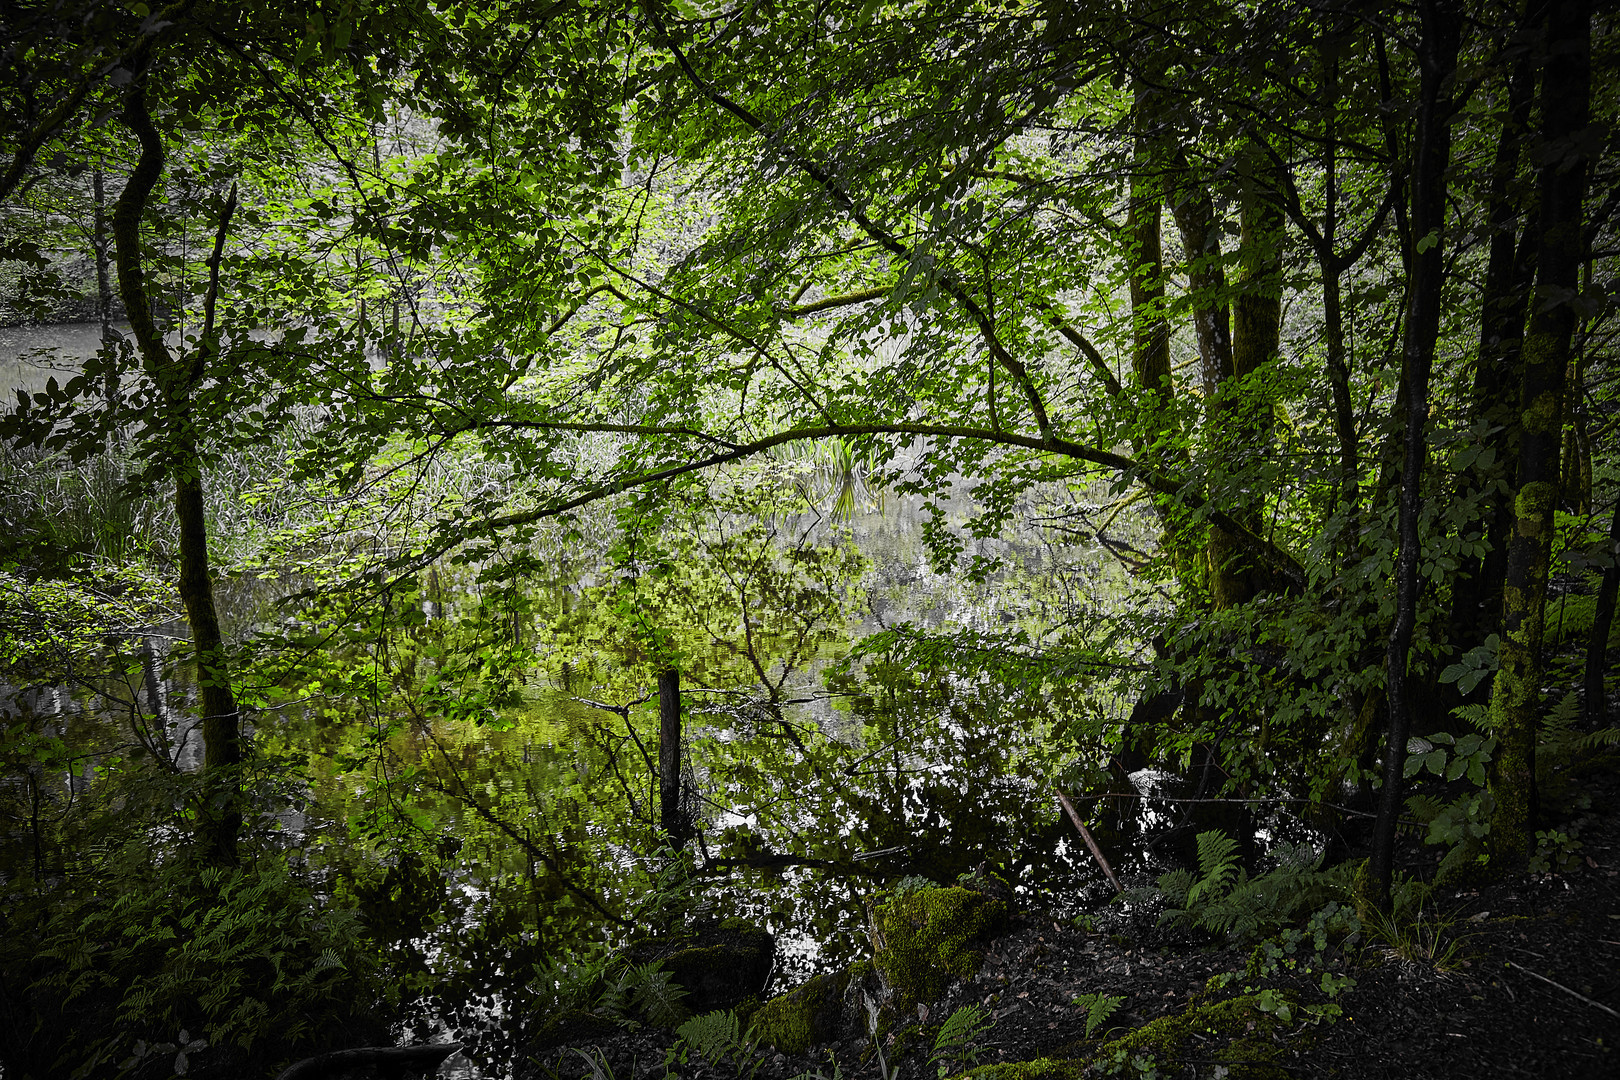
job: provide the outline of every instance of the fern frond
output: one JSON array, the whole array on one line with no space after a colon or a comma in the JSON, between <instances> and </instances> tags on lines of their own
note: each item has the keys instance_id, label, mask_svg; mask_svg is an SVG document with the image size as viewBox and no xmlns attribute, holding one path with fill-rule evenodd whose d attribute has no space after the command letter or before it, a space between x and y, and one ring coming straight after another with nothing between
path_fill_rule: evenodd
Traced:
<instances>
[{"instance_id":1,"label":"fern frond","mask_svg":"<svg viewBox=\"0 0 1620 1080\"><path fill-rule=\"evenodd\" d=\"M1185 869L1179 869L1162 874L1158 880L1158 890L1171 906L1187 905L1189 893L1194 883L1193 874Z\"/></svg>"},{"instance_id":2,"label":"fern frond","mask_svg":"<svg viewBox=\"0 0 1620 1080\"><path fill-rule=\"evenodd\" d=\"M1579 738L1576 742L1577 750L1589 750L1603 748L1620 747L1620 726L1612 726L1596 730Z\"/></svg>"},{"instance_id":3,"label":"fern frond","mask_svg":"<svg viewBox=\"0 0 1620 1080\"><path fill-rule=\"evenodd\" d=\"M671 973L664 969L660 962L654 961L631 969L632 1002L655 1026L672 1027L686 1017L686 1011L681 1002L687 995L686 989L673 982Z\"/></svg>"},{"instance_id":4,"label":"fern frond","mask_svg":"<svg viewBox=\"0 0 1620 1080\"><path fill-rule=\"evenodd\" d=\"M1186 902L1189 907L1197 905L1200 900L1208 900L1217 897L1227 889L1238 866L1238 842L1217 829L1198 834L1198 847L1200 878L1188 889Z\"/></svg>"},{"instance_id":5,"label":"fern frond","mask_svg":"<svg viewBox=\"0 0 1620 1080\"><path fill-rule=\"evenodd\" d=\"M1124 1000L1124 996L1114 996L1097 993L1087 993L1074 997L1073 1004L1087 1010L1086 1037L1091 1038L1098 1027L1105 1023L1117 1010Z\"/></svg>"},{"instance_id":6,"label":"fern frond","mask_svg":"<svg viewBox=\"0 0 1620 1080\"><path fill-rule=\"evenodd\" d=\"M956 1009L942 1024L934 1043L935 1054L971 1043L993 1025L984 1008L977 1005L969 1005Z\"/></svg>"},{"instance_id":7,"label":"fern frond","mask_svg":"<svg viewBox=\"0 0 1620 1080\"><path fill-rule=\"evenodd\" d=\"M732 1054L742 1048L740 1025L736 1013L728 1011L717 1011L700 1015L687 1020L676 1029L677 1037L685 1041L687 1045L712 1063L718 1063L728 1054Z\"/></svg>"}]
</instances>

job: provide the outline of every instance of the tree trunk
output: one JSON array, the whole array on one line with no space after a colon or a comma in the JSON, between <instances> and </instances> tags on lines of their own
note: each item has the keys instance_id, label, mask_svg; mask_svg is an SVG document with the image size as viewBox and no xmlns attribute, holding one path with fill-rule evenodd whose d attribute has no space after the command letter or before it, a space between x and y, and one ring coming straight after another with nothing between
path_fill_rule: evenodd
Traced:
<instances>
[{"instance_id":1,"label":"tree trunk","mask_svg":"<svg viewBox=\"0 0 1620 1080\"><path fill-rule=\"evenodd\" d=\"M97 282L97 299L96 308L100 331L100 340L103 350L112 345L116 337L112 329L113 289L111 279L109 226L103 173L98 166L92 173L92 186L94 203L91 242ZM116 407L120 397L119 374L116 364L109 362L104 379L103 393L108 407Z\"/></svg>"},{"instance_id":2,"label":"tree trunk","mask_svg":"<svg viewBox=\"0 0 1620 1080\"><path fill-rule=\"evenodd\" d=\"M673 667L667 667L659 672L657 679L659 706L659 790L661 827L677 850L683 847L689 835L689 826L681 806L683 764L682 759L682 722L679 671Z\"/></svg>"},{"instance_id":3,"label":"tree trunk","mask_svg":"<svg viewBox=\"0 0 1620 1080\"><path fill-rule=\"evenodd\" d=\"M1206 399L1213 399L1223 382L1231 377L1233 365L1229 310L1225 302L1226 282L1213 203L1206 186L1191 174L1184 153L1178 151L1175 164L1179 179L1175 189L1172 212L1180 233L1186 258L1195 332L1199 349L1202 386Z\"/></svg>"},{"instance_id":4,"label":"tree trunk","mask_svg":"<svg viewBox=\"0 0 1620 1080\"><path fill-rule=\"evenodd\" d=\"M1422 28L1418 49L1420 91L1411 165L1410 213L1414 246L1402 355L1402 394L1393 420L1404 423L1404 449L1399 498L1399 552L1395 570L1396 606L1386 654L1388 726L1384 750L1383 783L1375 824L1369 875L1374 905L1386 913L1391 910L1391 884L1396 826L1403 803L1403 771L1411 717L1407 669L1415 629L1420 558L1419 522L1426 443L1430 372L1439 328L1441 295L1445 272L1443 232L1446 188L1444 175L1450 155L1452 106L1450 87L1459 49L1461 16L1447 0L1425 0L1419 6Z\"/></svg>"},{"instance_id":5,"label":"tree trunk","mask_svg":"<svg viewBox=\"0 0 1620 1080\"><path fill-rule=\"evenodd\" d=\"M1507 107L1495 151L1487 194L1491 238L1485 278L1478 349L1472 395L1472 420L1487 425L1485 441L1491 461L1472 467L1461 480L1460 498L1477 497L1511 468L1517 454L1519 370L1528 288L1533 275L1534 221L1525 222L1521 235L1519 221L1524 200L1511 191L1522 156L1523 137L1534 96L1534 67L1528 54L1514 66L1507 81ZM1486 551L1482 557L1467 559L1459 569L1454 586L1449 635L1453 648L1464 652L1497 630L1512 508L1498 499L1481 522Z\"/></svg>"},{"instance_id":6,"label":"tree trunk","mask_svg":"<svg viewBox=\"0 0 1620 1080\"><path fill-rule=\"evenodd\" d=\"M187 614L196 661L205 750L199 840L211 859L226 864L234 862L241 817L237 770L242 754L237 705L234 700L213 593L207 545L204 493L190 395L203 374L209 343L200 342L188 363L171 355L153 319L151 301L145 286L139 226L148 200L165 166L164 146L146 108L144 71L130 84L122 119L139 140L141 154L114 208L113 227L120 292L143 365L157 383L170 434L165 463L175 483L174 505L179 528L179 589Z\"/></svg>"},{"instance_id":7,"label":"tree trunk","mask_svg":"<svg viewBox=\"0 0 1620 1080\"><path fill-rule=\"evenodd\" d=\"M1489 837L1493 856L1512 868L1527 858L1533 845L1536 817L1535 738L1540 716L1543 618L1553 530L1553 514L1559 494L1563 401L1576 317L1574 302L1584 252L1582 207L1587 177L1586 153L1576 136L1586 128L1590 95L1590 0L1554 0L1549 11L1546 66L1542 79L1540 111L1548 154L1540 167L1538 185L1540 199L1536 289L1523 348L1518 466L1513 503L1513 525L1503 592L1500 666L1492 687L1489 719L1499 744L1487 777L1494 804Z\"/></svg>"},{"instance_id":8,"label":"tree trunk","mask_svg":"<svg viewBox=\"0 0 1620 1080\"><path fill-rule=\"evenodd\" d=\"M1346 346L1342 302L1342 276L1347 267L1336 251L1338 231L1338 196L1337 113L1341 96L1339 57L1345 37L1341 15L1325 27L1320 43L1322 70L1322 108L1324 119L1324 203L1321 239L1317 254L1322 276L1323 316L1327 371L1333 402L1334 429L1338 444L1340 474L1333 510L1344 512L1346 547L1353 545L1358 531L1359 443L1350 380L1349 358Z\"/></svg>"},{"instance_id":9,"label":"tree trunk","mask_svg":"<svg viewBox=\"0 0 1620 1080\"><path fill-rule=\"evenodd\" d=\"M1608 564L1605 568L1596 599L1593 623L1589 634L1584 682L1585 712L1588 721L1597 728L1603 726L1607 720L1605 674L1609 669L1607 663L1608 644L1620 586L1620 504L1612 511L1608 542Z\"/></svg>"},{"instance_id":10,"label":"tree trunk","mask_svg":"<svg viewBox=\"0 0 1620 1080\"><path fill-rule=\"evenodd\" d=\"M1187 459L1173 405L1174 387L1171 367L1170 326L1166 310L1162 237L1162 180L1151 150L1156 122L1154 92L1137 83L1133 122L1136 128L1135 158L1131 180L1126 237L1133 333L1131 388L1136 399L1131 440L1138 455L1158 468ZM1154 494L1153 503L1164 528L1163 543L1169 552L1177 576L1187 588L1199 589L1194 546L1189 541L1183 512L1174 499Z\"/></svg>"},{"instance_id":11,"label":"tree trunk","mask_svg":"<svg viewBox=\"0 0 1620 1080\"><path fill-rule=\"evenodd\" d=\"M1277 356L1280 341L1283 220L1273 198L1277 182L1268 170L1269 159L1259 147L1249 147L1240 208L1240 278L1232 312L1230 370L1209 401L1212 428L1209 446L1218 466L1235 479L1237 488L1226 496L1231 515L1254 532L1261 529L1264 506L1260 473L1271 431L1271 400L1261 371ZM1227 533L1212 528L1208 546L1211 593L1217 607L1227 608L1243 604L1271 587L1264 568L1247 556Z\"/></svg>"}]
</instances>

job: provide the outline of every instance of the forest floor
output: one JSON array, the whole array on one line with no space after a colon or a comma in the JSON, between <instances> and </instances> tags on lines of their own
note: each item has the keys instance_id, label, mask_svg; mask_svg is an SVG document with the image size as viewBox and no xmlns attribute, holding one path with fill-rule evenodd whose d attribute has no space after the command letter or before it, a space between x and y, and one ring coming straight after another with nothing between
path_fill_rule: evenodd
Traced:
<instances>
[{"instance_id":1,"label":"forest floor","mask_svg":"<svg viewBox=\"0 0 1620 1080\"><path fill-rule=\"evenodd\" d=\"M880 1058L871 1040L856 1040L795 1058L768 1050L746 1062L665 1064L670 1034L641 1029L583 1049L547 1054L536 1075L652 1080L668 1076L780 1080L803 1075L884 1080L954 1075L974 1064L1040 1062L980 1072L1013 1080L1036 1076L1313 1077L1344 1079L1620 1078L1620 776L1608 769L1583 781L1584 800L1558 826L1579 831L1578 865L1567 870L1459 890L1436 890L1423 921L1389 945L1369 935L1345 952L1314 953L1308 941L1269 974L1256 973L1253 950L1160 930L1149 919L1131 927L1106 915L1063 922L1026 910L988 947L981 970L935 1009L934 1025L952 1008L977 1003L993 1022L964 1055L930 1062L927 1045L894 1063L895 1045ZM1116 1011L1086 1037L1087 1010L1073 1000L1087 993L1123 998ZM1433 867L1435 850L1412 843L1403 851L1410 868ZM1322 989L1322 970L1355 980L1330 998ZM1289 1001L1286 1020L1274 1002ZM1268 1007L1254 1007L1269 989Z\"/></svg>"}]
</instances>

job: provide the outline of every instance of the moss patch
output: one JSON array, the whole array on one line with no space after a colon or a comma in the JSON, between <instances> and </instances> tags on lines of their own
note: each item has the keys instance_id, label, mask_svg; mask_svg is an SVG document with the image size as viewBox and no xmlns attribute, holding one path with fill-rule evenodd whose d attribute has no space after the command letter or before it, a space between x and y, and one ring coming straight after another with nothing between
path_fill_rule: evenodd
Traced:
<instances>
[{"instance_id":1,"label":"moss patch","mask_svg":"<svg viewBox=\"0 0 1620 1080\"><path fill-rule=\"evenodd\" d=\"M1010 915L1007 903L975 890L959 887L923 888L900 894L873 908L874 964L888 988L900 997L902 1009L939 1000L953 981L976 974L983 956L973 945L1006 929Z\"/></svg>"},{"instance_id":2,"label":"moss patch","mask_svg":"<svg viewBox=\"0 0 1620 1080\"><path fill-rule=\"evenodd\" d=\"M1070 1080L1082 1076L1083 1066L1081 1062L1047 1058L1042 1058L1024 1062L987 1064L978 1066L959 1076L956 1080L1039 1080L1043 1078L1059 1078L1063 1080Z\"/></svg>"},{"instance_id":3,"label":"moss patch","mask_svg":"<svg viewBox=\"0 0 1620 1080\"><path fill-rule=\"evenodd\" d=\"M845 992L850 980L850 970L845 970L819 975L789 993L777 996L758 1008L752 1018L752 1028L762 1041L787 1054L801 1055L814 1045L837 1039Z\"/></svg>"},{"instance_id":4,"label":"moss patch","mask_svg":"<svg viewBox=\"0 0 1620 1080\"><path fill-rule=\"evenodd\" d=\"M628 953L632 963L662 962L673 982L685 988L690 996L682 1003L694 1013L734 1009L763 990L774 961L775 941L769 933L742 920L732 919L702 927L675 938L641 941L632 945Z\"/></svg>"},{"instance_id":5,"label":"moss patch","mask_svg":"<svg viewBox=\"0 0 1620 1080\"><path fill-rule=\"evenodd\" d=\"M1229 1077L1253 1080L1284 1080L1289 1074L1276 1063L1283 1052L1270 1036L1284 1024L1275 1014L1261 1011L1259 994L1226 999L1155 1020L1103 1045L1090 1056L1093 1064L1128 1061L1138 1057L1149 1057L1160 1067L1179 1063L1184 1046L1195 1036L1230 1040L1225 1047L1209 1056L1206 1049L1199 1053L1227 1066Z\"/></svg>"},{"instance_id":6,"label":"moss patch","mask_svg":"<svg viewBox=\"0 0 1620 1080\"><path fill-rule=\"evenodd\" d=\"M565 1043L605 1038L619 1031L619 1025L610 1018L578 1009L568 1009L550 1016L527 1041L529 1051L561 1045Z\"/></svg>"}]
</instances>

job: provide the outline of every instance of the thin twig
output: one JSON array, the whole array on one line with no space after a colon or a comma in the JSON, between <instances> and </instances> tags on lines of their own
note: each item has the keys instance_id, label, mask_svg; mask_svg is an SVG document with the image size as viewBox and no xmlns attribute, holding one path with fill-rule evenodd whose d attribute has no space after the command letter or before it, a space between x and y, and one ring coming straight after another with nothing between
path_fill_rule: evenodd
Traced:
<instances>
[{"instance_id":1,"label":"thin twig","mask_svg":"<svg viewBox=\"0 0 1620 1080\"><path fill-rule=\"evenodd\" d=\"M1564 985L1511 961L1505 961L1506 965L1521 971L1562 991L1577 999L1604 1011L1620 1019L1620 1013L1610 1007L1583 995Z\"/></svg>"},{"instance_id":2,"label":"thin twig","mask_svg":"<svg viewBox=\"0 0 1620 1080\"><path fill-rule=\"evenodd\" d=\"M1057 798L1070 819L1079 832L1094 858L1107 878L1113 885L1118 893L1124 893L1124 889L1090 832L1084 824L1066 795L1062 792L1054 789Z\"/></svg>"}]
</instances>

